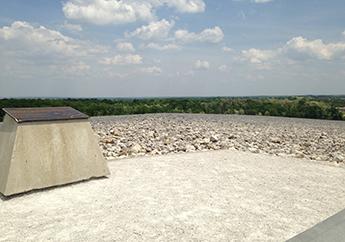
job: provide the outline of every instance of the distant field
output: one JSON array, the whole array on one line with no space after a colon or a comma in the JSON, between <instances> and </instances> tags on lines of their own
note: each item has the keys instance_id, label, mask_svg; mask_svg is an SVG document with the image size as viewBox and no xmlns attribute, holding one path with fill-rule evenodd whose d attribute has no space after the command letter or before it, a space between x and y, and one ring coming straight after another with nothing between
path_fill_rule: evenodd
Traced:
<instances>
[{"instance_id":1,"label":"distant field","mask_svg":"<svg viewBox=\"0 0 345 242\"><path fill-rule=\"evenodd\" d=\"M305 96L301 97L293 96L285 97L234 97L186 98L149 98L127 99L0 99L0 108L7 107L25 107L70 106L75 108L91 116L120 115L155 113L194 113L217 114L234 114L247 115L276 116L334 120L345 120L345 96ZM0 120L4 117L4 112L0 111Z\"/></svg>"}]
</instances>

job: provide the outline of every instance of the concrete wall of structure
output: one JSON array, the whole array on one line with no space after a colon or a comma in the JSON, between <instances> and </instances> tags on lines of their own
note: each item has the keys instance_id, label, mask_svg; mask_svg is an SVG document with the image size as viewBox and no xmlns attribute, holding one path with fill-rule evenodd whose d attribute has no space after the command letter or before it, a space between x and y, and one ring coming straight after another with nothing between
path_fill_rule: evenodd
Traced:
<instances>
[{"instance_id":1,"label":"concrete wall of structure","mask_svg":"<svg viewBox=\"0 0 345 242\"><path fill-rule=\"evenodd\" d=\"M89 179L93 177L101 177L109 175L109 171L105 160L102 155L95 136L88 120L61 121L47 122L38 122L17 124L9 118L5 117L3 130L8 130L1 132L6 134L1 140L1 153L0 165L5 167L3 174L1 172L1 183L0 192L5 195L9 195L37 189L66 184L78 181ZM8 158L10 152L12 154L9 163Z\"/></svg>"},{"instance_id":2,"label":"concrete wall of structure","mask_svg":"<svg viewBox=\"0 0 345 242\"><path fill-rule=\"evenodd\" d=\"M0 127L0 192L2 192L6 190L7 181L8 177L13 150L14 145L16 136L16 130L18 125L13 119L6 115L4 118L3 122Z\"/></svg>"}]
</instances>

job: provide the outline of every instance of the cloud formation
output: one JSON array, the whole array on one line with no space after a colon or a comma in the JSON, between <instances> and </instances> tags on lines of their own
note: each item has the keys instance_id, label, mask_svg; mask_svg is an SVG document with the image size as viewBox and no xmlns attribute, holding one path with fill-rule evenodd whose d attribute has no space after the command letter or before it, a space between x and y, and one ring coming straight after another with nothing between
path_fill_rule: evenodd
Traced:
<instances>
[{"instance_id":1,"label":"cloud formation","mask_svg":"<svg viewBox=\"0 0 345 242\"><path fill-rule=\"evenodd\" d=\"M210 65L208 61L202 60L197 60L194 64L194 69L199 70L208 70L210 67Z\"/></svg>"},{"instance_id":2,"label":"cloud formation","mask_svg":"<svg viewBox=\"0 0 345 242\"><path fill-rule=\"evenodd\" d=\"M151 49L153 49L161 51L173 50L177 50L181 49L181 46L174 44L162 44L154 43L150 43L145 46L145 47Z\"/></svg>"},{"instance_id":3,"label":"cloud formation","mask_svg":"<svg viewBox=\"0 0 345 242\"><path fill-rule=\"evenodd\" d=\"M142 56L138 55L129 54L127 55L117 55L113 57L107 58L105 58L99 62L102 64L107 65L134 65L141 64L143 59Z\"/></svg>"},{"instance_id":4,"label":"cloud formation","mask_svg":"<svg viewBox=\"0 0 345 242\"><path fill-rule=\"evenodd\" d=\"M152 66L150 67L142 68L141 71L148 74L156 75L160 75L162 72L161 68L160 68L156 66Z\"/></svg>"},{"instance_id":5,"label":"cloud formation","mask_svg":"<svg viewBox=\"0 0 345 242\"><path fill-rule=\"evenodd\" d=\"M225 46L226 47L224 47L221 49L225 52L231 52L234 50L230 48Z\"/></svg>"},{"instance_id":6,"label":"cloud formation","mask_svg":"<svg viewBox=\"0 0 345 242\"><path fill-rule=\"evenodd\" d=\"M275 51L267 50L262 50L253 48L251 49L242 51L242 55L243 59L248 60L250 63L255 64L261 64L270 60L274 58L277 54Z\"/></svg>"},{"instance_id":7,"label":"cloud formation","mask_svg":"<svg viewBox=\"0 0 345 242\"><path fill-rule=\"evenodd\" d=\"M345 42L325 43L322 39L310 40L300 36L291 39L283 46L279 48L270 50L266 50L251 48L253 49L243 50L241 53L241 59L249 62L253 64L263 64L279 58L286 58L295 60L308 59L315 59L325 61L330 61L339 58L345 58Z\"/></svg>"},{"instance_id":8,"label":"cloud formation","mask_svg":"<svg viewBox=\"0 0 345 242\"><path fill-rule=\"evenodd\" d=\"M162 0L164 1L160 1L159 0L160 4L165 4L170 7L175 8L180 12L183 13L195 13L204 12L206 7L206 5L203 0Z\"/></svg>"},{"instance_id":9,"label":"cloud formation","mask_svg":"<svg viewBox=\"0 0 345 242\"><path fill-rule=\"evenodd\" d=\"M210 28L206 29L199 33L190 32L186 30L177 30L175 33L175 39L184 43L200 42L217 43L221 42L224 38L224 34L221 28L217 26L213 27L215 28Z\"/></svg>"},{"instance_id":10,"label":"cloud formation","mask_svg":"<svg viewBox=\"0 0 345 242\"><path fill-rule=\"evenodd\" d=\"M303 54L311 57L315 57L321 60L331 60L340 56L344 56L345 54L345 42L332 43L326 44L320 39L314 40L309 40L305 38L301 37L296 37L287 42L287 43L283 48L285 52L294 51L300 54Z\"/></svg>"},{"instance_id":11,"label":"cloud formation","mask_svg":"<svg viewBox=\"0 0 345 242\"><path fill-rule=\"evenodd\" d=\"M156 18L155 13L157 8L165 6L173 8L178 12L185 13L194 13L203 12L206 6L203 0L70 0L63 4L63 12L67 18L91 23L99 25L112 24L117 24L130 23L138 21L151 21Z\"/></svg>"},{"instance_id":12,"label":"cloud formation","mask_svg":"<svg viewBox=\"0 0 345 242\"><path fill-rule=\"evenodd\" d=\"M27 50L26 54L32 53L41 54L55 53L72 56L78 56L101 52L105 50L100 46L92 46L86 42L78 40L68 37L57 31L49 29L43 26L36 27L27 22L19 21L15 21L9 26L5 26L0 29L0 41L3 41L8 44L9 48L14 48L18 51L19 49L23 49Z\"/></svg>"},{"instance_id":13,"label":"cloud formation","mask_svg":"<svg viewBox=\"0 0 345 242\"><path fill-rule=\"evenodd\" d=\"M127 42L120 42L118 43L117 43L116 47L118 51L125 52L135 52L135 49L133 45L131 44L133 43Z\"/></svg>"},{"instance_id":14,"label":"cloud formation","mask_svg":"<svg viewBox=\"0 0 345 242\"><path fill-rule=\"evenodd\" d=\"M145 40L166 38L169 34L170 30L172 29L174 25L173 21L170 22L164 19L159 21L149 23L149 24L136 29L135 31L126 34L126 37L136 37Z\"/></svg>"}]
</instances>

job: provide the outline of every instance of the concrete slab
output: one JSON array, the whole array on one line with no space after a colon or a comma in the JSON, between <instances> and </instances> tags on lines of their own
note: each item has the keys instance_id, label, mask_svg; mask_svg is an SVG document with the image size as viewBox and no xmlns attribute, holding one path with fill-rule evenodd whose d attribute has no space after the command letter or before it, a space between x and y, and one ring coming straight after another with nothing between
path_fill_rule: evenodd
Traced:
<instances>
[{"instance_id":1,"label":"concrete slab","mask_svg":"<svg viewBox=\"0 0 345 242\"><path fill-rule=\"evenodd\" d=\"M339 211L345 207L345 169L327 164L295 159L291 159L232 151L217 151L119 160L108 163L112 174L109 178L52 189L0 201L0 241L111 241L188 241L192 240L209 241L284 241L302 232Z\"/></svg>"},{"instance_id":2,"label":"concrete slab","mask_svg":"<svg viewBox=\"0 0 345 242\"><path fill-rule=\"evenodd\" d=\"M290 242L331 242L329 241L336 242L345 242L345 210L344 210L331 217L302 233L287 241Z\"/></svg>"},{"instance_id":3,"label":"concrete slab","mask_svg":"<svg viewBox=\"0 0 345 242\"><path fill-rule=\"evenodd\" d=\"M10 116L6 115L3 123L0 128L0 193L7 196L32 190L56 186L89 179L95 177L102 177L109 174L109 170L100 150L88 119L45 122L16 123Z\"/></svg>"}]
</instances>

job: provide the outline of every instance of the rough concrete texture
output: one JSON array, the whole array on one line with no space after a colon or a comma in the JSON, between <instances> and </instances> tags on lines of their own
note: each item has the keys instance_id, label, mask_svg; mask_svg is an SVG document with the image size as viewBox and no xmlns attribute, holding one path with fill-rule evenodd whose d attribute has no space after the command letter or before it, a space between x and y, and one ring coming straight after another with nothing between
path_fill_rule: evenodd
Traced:
<instances>
[{"instance_id":1,"label":"rough concrete texture","mask_svg":"<svg viewBox=\"0 0 345 242\"><path fill-rule=\"evenodd\" d=\"M109 174L109 170L97 144L97 140L92 130L88 120L65 121L45 122L37 122L17 124L13 119L6 116L3 124L0 129L0 164L1 168L0 177L0 192L6 196L32 190L70 183L87 179L94 177L101 177Z\"/></svg>"},{"instance_id":2,"label":"rough concrete texture","mask_svg":"<svg viewBox=\"0 0 345 242\"><path fill-rule=\"evenodd\" d=\"M11 118L7 115L4 118L4 122L0 124L0 193L1 193L5 194L8 176L13 150L14 145L16 136L16 132L18 124Z\"/></svg>"},{"instance_id":3,"label":"rough concrete texture","mask_svg":"<svg viewBox=\"0 0 345 242\"><path fill-rule=\"evenodd\" d=\"M345 208L345 169L322 162L316 162L290 158L286 158L228 150L220 151L125 159L110 162L109 166L112 174L108 179L101 179L29 194L0 202L0 240L5 241L17 240L38 241L189 241L282 241L290 238Z\"/></svg>"},{"instance_id":4,"label":"rough concrete texture","mask_svg":"<svg viewBox=\"0 0 345 242\"><path fill-rule=\"evenodd\" d=\"M304 232L292 238L288 242L345 242L345 210L342 211L322 222L318 224Z\"/></svg>"}]
</instances>

